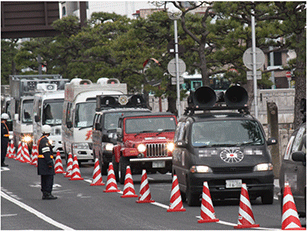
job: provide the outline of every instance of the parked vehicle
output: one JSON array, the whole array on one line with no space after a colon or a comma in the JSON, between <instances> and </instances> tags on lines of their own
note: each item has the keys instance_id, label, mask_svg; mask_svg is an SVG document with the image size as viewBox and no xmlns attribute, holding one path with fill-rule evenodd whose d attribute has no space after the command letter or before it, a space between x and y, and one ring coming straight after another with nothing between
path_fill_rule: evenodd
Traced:
<instances>
[{"instance_id":1,"label":"parked vehicle","mask_svg":"<svg viewBox=\"0 0 307 231\"><path fill-rule=\"evenodd\" d=\"M77 156L79 163L86 161L94 161L92 146L92 133L93 119L95 114L96 102L96 95L112 95L127 94L127 86L125 83L121 83L116 79L100 78L97 83L93 83L89 80L76 78L71 80L71 82L65 86L62 127L62 137L63 147L66 159L68 158L68 154L70 153Z\"/></svg>"},{"instance_id":2,"label":"parked vehicle","mask_svg":"<svg viewBox=\"0 0 307 231\"><path fill-rule=\"evenodd\" d=\"M297 211L300 217L306 217L306 102L304 98L302 105L303 121L301 125L294 131L290 138L285 151L282 157L282 162L280 170L279 182L281 191L278 196L281 204L281 212L283 205L283 196L284 186L285 182L288 182L291 188L292 194L296 205Z\"/></svg>"},{"instance_id":3,"label":"parked vehicle","mask_svg":"<svg viewBox=\"0 0 307 231\"><path fill-rule=\"evenodd\" d=\"M94 158L98 158L102 175L106 175L109 164L112 160L113 147L117 142L117 138L116 131L118 127L118 122L120 117L134 113L139 113L150 112L146 105L145 101L141 95L114 95L108 96L102 95L97 97L97 101L96 112L93 121L92 137ZM110 104L111 100L113 102Z\"/></svg>"},{"instance_id":4,"label":"parked vehicle","mask_svg":"<svg viewBox=\"0 0 307 231\"><path fill-rule=\"evenodd\" d=\"M11 97L12 97L9 108L10 108L10 115L13 116L13 137L14 143L16 150L19 142L21 141L26 142L31 150L33 142L33 108L34 94L40 92L42 88L50 90L64 90L65 83L69 81L68 79L62 79L61 75L56 74L54 75L10 75L10 83Z\"/></svg>"},{"instance_id":5,"label":"parked vehicle","mask_svg":"<svg viewBox=\"0 0 307 231\"><path fill-rule=\"evenodd\" d=\"M209 87L201 87L191 94L189 98L189 107L185 110L185 115L179 120L174 140L176 145L173 153L172 168L172 174L177 175L179 186L183 201L187 200L188 206L199 205L202 193L204 180L208 182L209 187L212 199L240 198L241 189L242 183L246 183L248 188L250 198L255 199L260 196L263 204L272 204L273 200L274 180L271 156L267 145L276 144L277 140L273 138L266 140L264 131L260 122L248 113L246 104L248 97L246 90L239 86L232 86L226 91L224 95L217 97L213 89ZM216 103L218 98L219 103Z\"/></svg>"},{"instance_id":6,"label":"parked vehicle","mask_svg":"<svg viewBox=\"0 0 307 231\"><path fill-rule=\"evenodd\" d=\"M172 167L172 155L174 148L173 140L177 122L176 116L170 113L149 113L143 114L139 113L137 114L125 115L120 118L117 130L117 138L118 144L114 146L112 160L116 179L123 185L127 166L129 165L134 173L141 173L142 169L145 169L149 172L155 173L157 171L163 174L171 171Z\"/></svg>"}]
</instances>

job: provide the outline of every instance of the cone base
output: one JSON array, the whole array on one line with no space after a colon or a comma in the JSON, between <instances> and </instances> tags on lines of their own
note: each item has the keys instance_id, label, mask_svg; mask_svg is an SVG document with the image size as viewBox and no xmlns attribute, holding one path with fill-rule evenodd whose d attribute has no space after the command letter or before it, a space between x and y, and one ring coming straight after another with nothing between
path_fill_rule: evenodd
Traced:
<instances>
[{"instance_id":1,"label":"cone base","mask_svg":"<svg viewBox=\"0 0 307 231\"><path fill-rule=\"evenodd\" d=\"M218 219L211 219L203 220L205 219L202 219L198 220L198 223L204 223L217 222L220 220Z\"/></svg>"},{"instance_id":2,"label":"cone base","mask_svg":"<svg viewBox=\"0 0 307 231\"><path fill-rule=\"evenodd\" d=\"M64 171L57 171L59 172L55 172L55 174L63 174L67 172Z\"/></svg>"},{"instance_id":3,"label":"cone base","mask_svg":"<svg viewBox=\"0 0 307 231\"><path fill-rule=\"evenodd\" d=\"M106 184L102 183L97 183L93 184L93 183L89 185L91 186L104 186Z\"/></svg>"},{"instance_id":4,"label":"cone base","mask_svg":"<svg viewBox=\"0 0 307 231\"><path fill-rule=\"evenodd\" d=\"M306 230L306 228L301 228L303 227L299 228L293 228L281 229L284 230Z\"/></svg>"},{"instance_id":5,"label":"cone base","mask_svg":"<svg viewBox=\"0 0 307 231\"><path fill-rule=\"evenodd\" d=\"M149 203L156 202L153 200L144 200L140 201L142 200L137 200L136 203Z\"/></svg>"},{"instance_id":6,"label":"cone base","mask_svg":"<svg viewBox=\"0 0 307 231\"><path fill-rule=\"evenodd\" d=\"M187 210L184 208L180 208L182 209L167 209L167 212L184 212Z\"/></svg>"},{"instance_id":7,"label":"cone base","mask_svg":"<svg viewBox=\"0 0 307 231\"><path fill-rule=\"evenodd\" d=\"M84 178L71 178L68 180L84 180Z\"/></svg>"},{"instance_id":8,"label":"cone base","mask_svg":"<svg viewBox=\"0 0 307 231\"><path fill-rule=\"evenodd\" d=\"M63 177L70 178L71 178L71 175L66 175Z\"/></svg>"},{"instance_id":9,"label":"cone base","mask_svg":"<svg viewBox=\"0 0 307 231\"><path fill-rule=\"evenodd\" d=\"M121 198L134 198L139 196L135 194L133 195L122 195Z\"/></svg>"},{"instance_id":10,"label":"cone base","mask_svg":"<svg viewBox=\"0 0 307 231\"><path fill-rule=\"evenodd\" d=\"M115 190L103 190L103 192L108 193L116 192L120 192L120 190L119 190L113 189Z\"/></svg>"},{"instance_id":11,"label":"cone base","mask_svg":"<svg viewBox=\"0 0 307 231\"><path fill-rule=\"evenodd\" d=\"M247 228L258 227L261 225L257 224L253 224L251 225L240 225L234 226L234 229L242 229Z\"/></svg>"}]
</instances>

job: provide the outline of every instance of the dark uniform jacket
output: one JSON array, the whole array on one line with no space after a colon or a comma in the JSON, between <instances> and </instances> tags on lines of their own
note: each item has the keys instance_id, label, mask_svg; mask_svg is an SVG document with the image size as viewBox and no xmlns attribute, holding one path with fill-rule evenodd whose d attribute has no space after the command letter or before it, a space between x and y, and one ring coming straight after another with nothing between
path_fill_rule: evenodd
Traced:
<instances>
[{"instance_id":1,"label":"dark uniform jacket","mask_svg":"<svg viewBox=\"0 0 307 231\"><path fill-rule=\"evenodd\" d=\"M39 139L38 144L38 149L39 153L38 158L38 175L55 175L54 165L52 148L50 143L47 141L49 141L47 137L48 136L43 136Z\"/></svg>"},{"instance_id":2,"label":"dark uniform jacket","mask_svg":"<svg viewBox=\"0 0 307 231\"><path fill-rule=\"evenodd\" d=\"M5 156L6 154L7 146L9 142L9 130L7 126L4 121L1 121L1 152L2 156Z\"/></svg>"}]
</instances>

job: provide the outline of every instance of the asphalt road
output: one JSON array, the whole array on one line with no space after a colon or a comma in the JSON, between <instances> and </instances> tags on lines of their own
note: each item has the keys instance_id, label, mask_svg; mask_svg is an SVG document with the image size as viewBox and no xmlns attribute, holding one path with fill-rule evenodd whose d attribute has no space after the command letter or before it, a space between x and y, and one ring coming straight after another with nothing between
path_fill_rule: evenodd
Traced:
<instances>
[{"instance_id":1,"label":"asphalt road","mask_svg":"<svg viewBox=\"0 0 307 231\"><path fill-rule=\"evenodd\" d=\"M117 193L105 193L106 186L91 186L94 163L85 163L80 166L81 175L84 180L71 181L62 174L55 174L53 195L58 196L58 200L41 200L40 183L40 176L38 176L36 167L26 163L22 163L13 159L6 159L7 167L1 167L1 230L8 230L122 230L233 230L238 221L239 200L219 201L213 201L216 216L220 222L206 223L198 223L201 210L200 206L190 207L184 202L185 212L167 212L170 202L170 195L172 188L171 174L148 174L149 187L154 203L136 203L137 198L120 198L124 185L118 184L118 188L122 191ZM259 229L281 229L281 214L279 202L275 199L273 205L262 205L259 198L251 203L256 224L260 224ZM141 179L141 175L132 175L136 194L139 194ZM107 183L107 176L103 176L103 182ZM66 170L65 160L63 160L64 170Z\"/></svg>"}]
</instances>

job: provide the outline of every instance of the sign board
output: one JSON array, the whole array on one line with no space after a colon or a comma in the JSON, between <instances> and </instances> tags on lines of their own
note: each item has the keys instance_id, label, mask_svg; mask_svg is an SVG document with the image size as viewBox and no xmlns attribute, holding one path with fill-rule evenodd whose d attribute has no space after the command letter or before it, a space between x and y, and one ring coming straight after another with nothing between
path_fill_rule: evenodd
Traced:
<instances>
[{"instance_id":1,"label":"sign board","mask_svg":"<svg viewBox=\"0 0 307 231\"><path fill-rule=\"evenodd\" d=\"M176 85L177 81L176 82L176 77L172 77L171 80L171 85ZM184 78L183 77L179 77L179 84L184 84Z\"/></svg>"},{"instance_id":2,"label":"sign board","mask_svg":"<svg viewBox=\"0 0 307 231\"><path fill-rule=\"evenodd\" d=\"M171 60L168 64L168 71L172 76L176 76L176 60L175 58ZM179 67L178 66L179 72L179 76L181 76L186 70L186 66L185 62L181 59L178 59L178 63Z\"/></svg>"},{"instance_id":3,"label":"sign board","mask_svg":"<svg viewBox=\"0 0 307 231\"><path fill-rule=\"evenodd\" d=\"M253 72L251 71L247 71L247 80L253 80ZM256 74L257 80L260 80L262 78L262 74L261 71L257 71Z\"/></svg>"},{"instance_id":4,"label":"sign board","mask_svg":"<svg viewBox=\"0 0 307 231\"><path fill-rule=\"evenodd\" d=\"M244 53L243 56L243 60L244 64L248 69L252 70L253 68L253 55L252 48L248 48ZM265 60L265 56L262 50L256 47L256 69L257 69L261 68L264 64Z\"/></svg>"},{"instance_id":5,"label":"sign board","mask_svg":"<svg viewBox=\"0 0 307 231\"><path fill-rule=\"evenodd\" d=\"M286 77L289 78L291 78L291 72L289 71L286 72Z\"/></svg>"}]
</instances>

